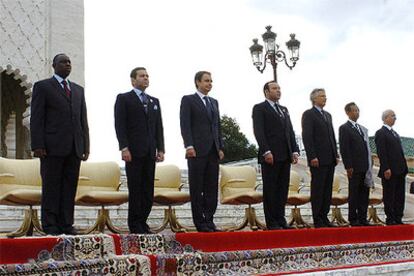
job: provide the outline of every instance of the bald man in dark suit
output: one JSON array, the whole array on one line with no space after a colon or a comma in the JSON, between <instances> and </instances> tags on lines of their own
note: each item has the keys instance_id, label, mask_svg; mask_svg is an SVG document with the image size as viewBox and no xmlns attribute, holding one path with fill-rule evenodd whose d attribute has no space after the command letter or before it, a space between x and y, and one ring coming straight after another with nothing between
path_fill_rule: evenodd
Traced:
<instances>
[{"instance_id":1,"label":"bald man in dark suit","mask_svg":"<svg viewBox=\"0 0 414 276\"><path fill-rule=\"evenodd\" d=\"M378 175L382 180L384 209L386 216L386 225L394 225L403 224L402 220L404 211L405 199L405 179L408 172L408 168L401 143L400 137L392 127L395 124L396 118L394 111L390 110L383 111L382 119L384 124L375 134L375 142L380 163L380 169Z\"/></svg>"}]
</instances>

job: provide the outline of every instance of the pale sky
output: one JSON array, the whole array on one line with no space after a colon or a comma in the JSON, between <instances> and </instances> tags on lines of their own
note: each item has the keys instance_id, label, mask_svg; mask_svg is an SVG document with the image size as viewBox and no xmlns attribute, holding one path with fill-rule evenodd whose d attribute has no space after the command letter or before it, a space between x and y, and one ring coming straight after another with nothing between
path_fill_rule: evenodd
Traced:
<instances>
[{"instance_id":1,"label":"pale sky","mask_svg":"<svg viewBox=\"0 0 414 276\"><path fill-rule=\"evenodd\" d=\"M160 100L163 119L166 148L166 163L174 163L185 169L184 149L179 127L179 109L181 97L195 92L193 80L195 73L200 70L211 71L213 80L213 88L209 95L219 100L221 115L225 114L236 119L242 131L252 143L256 143L252 129L251 113L253 105L264 100L262 89L264 83L272 78L271 65L261 75L252 64L249 50L253 38L259 38L259 43L263 45L261 37L267 25L273 25L272 29L277 35L277 44L287 53L286 43L290 33L296 33L296 38L301 41L300 60L291 72L282 62L278 67L278 80L282 90L281 104L289 109L296 134L301 134L301 114L310 107L309 94L313 88L325 88L328 99L325 109L332 114L335 130L347 120L343 107L352 100L360 106L360 123L368 128L371 136L382 126L381 113L386 109L394 109L398 118L394 129L402 136L414 137L414 96L412 83L414 58L414 1L410 0L335 0L261 0L257 1L239 0L199 0L155 1L128 0L111 1L85 0L85 64L86 93L91 139L91 160L113 160L121 163L114 127L113 108L117 94L131 91L129 73L134 67L145 66L150 76L150 85L146 92Z\"/></svg>"}]
</instances>

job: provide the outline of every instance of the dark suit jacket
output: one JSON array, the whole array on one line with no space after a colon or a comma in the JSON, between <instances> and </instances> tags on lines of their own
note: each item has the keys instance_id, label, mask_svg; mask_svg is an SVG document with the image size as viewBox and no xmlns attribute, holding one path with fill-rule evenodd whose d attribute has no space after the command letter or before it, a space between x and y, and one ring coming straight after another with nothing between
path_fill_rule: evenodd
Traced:
<instances>
[{"instance_id":1,"label":"dark suit jacket","mask_svg":"<svg viewBox=\"0 0 414 276\"><path fill-rule=\"evenodd\" d=\"M31 108L30 128L31 132L31 144L32 150L39 149L46 149L48 156L66 156L70 154L74 145L78 157L81 158L83 154L89 153L89 132L85 99L83 87L80 86L73 82L69 82L71 90L71 98L67 97L63 89L55 77L39 81L34 84L32 97Z\"/></svg>"},{"instance_id":2,"label":"dark suit jacket","mask_svg":"<svg viewBox=\"0 0 414 276\"><path fill-rule=\"evenodd\" d=\"M314 107L303 112L302 121L302 137L309 165L311 159L318 158L320 165L329 165L336 162L335 159L338 158L337 147L336 141L333 128L331 115L328 112L324 111L326 115L327 120L326 122L321 113Z\"/></svg>"},{"instance_id":3,"label":"dark suit jacket","mask_svg":"<svg viewBox=\"0 0 414 276\"><path fill-rule=\"evenodd\" d=\"M282 106L280 107L285 117L281 117L267 101L264 102L257 104L253 107L253 115L252 113L254 133L259 146L258 159L260 163L264 162L263 154L270 150L274 156L274 160L279 161L290 160L293 152L300 152L296 142L295 135L287 108Z\"/></svg>"},{"instance_id":4,"label":"dark suit jacket","mask_svg":"<svg viewBox=\"0 0 414 276\"><path fill-rule=\"evenodd\" d=\"M408 169L405 157L403 151L400 139L399 137L395 137L389 129L384 126L376 132L375 136L375 140L377 151L378 156L380 161L380 169L378 175L379 178L384 178L384 171L391 169L392 175L405 175L408 173Z\"/></svg>"},{"instance_id":5,"label":"dark suit jacket","mask_svg":"<svg viewBox=\"0 0 414 276\"><path fill-rule=\"evenodd\" d=\"M209 97L213 111L213 117L211 121L208 115L206 107L201 98L200 98L196 92L195 94L183 96L180 109L180 120L181 132L185 147L193 146L198 157L207 156L214 144L217 151L224 149L221 131L219 108L217 100Z\"/></svg>"},{"instance_id":6,"label":"dark suit jacket","mask_svg":"<svg viewBox=\"0 0 414 276\"><path fill-rule=\"evenodd\" d=\"M340 150L342 158L343 163L346 169L352 168L356 172L367 172L369 164L368 157L368 150L366 142L363 137L358 131L356 127L354 127L350 121L348 121L339 127L339 136Z\"/></svg>"},{"instance_id":7,"label":"dark suit jacket","mask_svg":"<svg viewBox=\"0 0 414 276\"><path fill-rule=\"evenodd\" d=\"M161 112L159 101L157 98L148 95L148 111L146 114L144 106L139 98L133 90L130 91L119 95L118 94L115 105L115 127L120 149L121 150L127 146L133 157L143 157L149 154L155 158L156 156L156 150L164 152L164 143L163 128Z\"/></svg>"}]
</instances>

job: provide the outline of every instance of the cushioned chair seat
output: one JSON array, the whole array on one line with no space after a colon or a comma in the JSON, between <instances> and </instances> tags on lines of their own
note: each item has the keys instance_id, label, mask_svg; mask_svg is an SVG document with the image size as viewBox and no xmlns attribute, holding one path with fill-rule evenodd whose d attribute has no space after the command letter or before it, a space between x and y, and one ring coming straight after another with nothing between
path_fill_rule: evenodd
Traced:
<instances>
[{"instance_id":1,"label":"cushioned chair seat","mask_svg":"<svg viewBox=\"0 0 414 276\"><path fill-rule=\"evenodd\" d=\"M18 206L25 205L29 205L33 206L36 205L40 205L41 199L41 190L39 189L16 189L5 193L0 196L0 204L9 205L14 205Z\"/></svg>"},{"instance_id":2,"label":"cushioned chair seat","mask_svg":"<svg viewBox=\"0 0 414 276\"><path fill-rule=\"evenodd\" d=\"M234 193L223 198L221 202L223 204L235 205L250 204L255 204L260 203L263 201L263 197L262 193L255 191L250 191L252 190L248 191L245 191Z\"/></svg>"},{"instance_id":3,"label":"cushioned chair seat","mask_svg":"<svg viewBox=\"0 0 414 276\"><path fill-rule=\"evenodd\" d=\"M114 205L120 205L126 203L128 200L128 192L118 191L117 192L111 191L93 191L84 193L78 195L76 199L76 205L91 206Z\"/></svg>"},{"instance_id":4,"label":"cushioned chair seat","mask_svg":"<svg viewBox=\"0 0 414 276\"><path fill-rule=\"evenodd\" d=\"M290 192L289 191L287 203L289 205L296 206L303 205L309 202L310 202L310 196L305 194L301 194Z\"/></svg>"},{"instance_id":5,"label":"cushioned chair seat","mask_svg":"<svg viewBox=\"0 0 414 276\"><path fill-rule=\"evenodd\" d=\"M336 195L332 196L331 204L337 206L345 204L348 202L348 196L344 194L334 194Z\"/></svg>"},{"instance_id":6,"label":"cushioned chair seat","mask_svg":"<svg viewBox=\"0 0 414 276\"><path fill-rule=\"evenodd\" d=\"M185 203L190 202L190 197L189 193L180 191L155 191L154 196L154 202L158 205L181 205Z\"/></svg>"},{"instance_id":7,"label":"cushioned chair seat","mask_svg":"<svg viewBox=\"0 0 414 276\"><path fill-rule=\"evenodd\" d=\"M382 195L371 193L370 192L369 199L369 205L378 205L382 203L383 202Z\"/></svg>"}]
</instances>

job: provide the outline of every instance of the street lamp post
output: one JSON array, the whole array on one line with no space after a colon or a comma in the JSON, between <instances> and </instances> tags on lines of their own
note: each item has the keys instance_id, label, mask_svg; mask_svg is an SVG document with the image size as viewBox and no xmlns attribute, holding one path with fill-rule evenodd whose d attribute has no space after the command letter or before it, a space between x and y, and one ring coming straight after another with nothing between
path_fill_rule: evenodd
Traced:
<instances>
[{"instance_id":1,"label":"street lamp post","mask_svg":"<svg viewBox=\"0 0 414 276\"><path fill-rule=\"evenodd\" d=\"M253 39L253 45L249 48L252 56L253 64L262 74L265 69L267 61L271 64L273 68L273 73L274 81L278 82L277 81L277 66L279 62L285 62L286 66L290 69L295 67L296 63L299 59L299 52L300 42L295 38L295 34L290 34L290 40L285 43L290 53L290 58L288 58L283 50L279 50L279 46L276 42L276 38L277 34L271 31L272 26L266 26L267 31L262 35L265 47L265 54L263 62L262 60L263 50L263 46L258 43L258 39ZM261 68L262 64L264 66Z\"/></svg>"}]
</instances>

